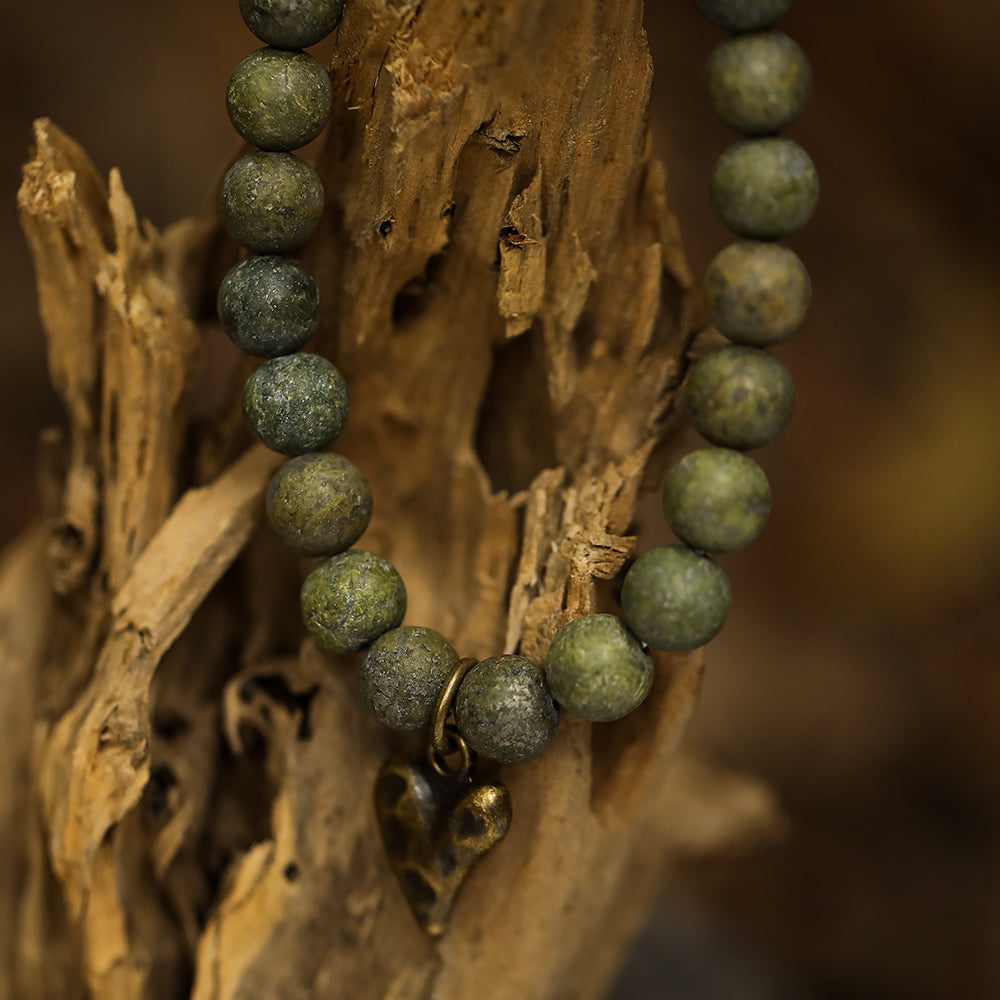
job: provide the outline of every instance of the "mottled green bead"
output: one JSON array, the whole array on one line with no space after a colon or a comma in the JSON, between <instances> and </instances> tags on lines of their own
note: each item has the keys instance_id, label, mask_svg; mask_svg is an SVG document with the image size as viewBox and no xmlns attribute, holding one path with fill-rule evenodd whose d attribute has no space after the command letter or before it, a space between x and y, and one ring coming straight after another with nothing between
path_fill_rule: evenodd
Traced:
<instances>
[{"instance_id":1,"label":"mottled green bead","mask_svg":"<svg viewBox=\"0 0 1000 1000\"><path fill-rule=\"evenodd\" d=\"M732 244L720 252L709 266L705 278L705 289L712 320L718 331L736 343L764 347L780 342L796 331L805 317L811 298L811 282L802 261L790 250L775 243L747 241Z\"/></svg>"},{"instance_id":2,"label":"mottled green bead","mask_svg":"<svg viewBox=\"0 0 1000 1000\"><path fill-rule=\"evenodd\" d=\"M818 173L808 154L794 141L784 138L763 138L741 141L729 147L717 161L711 184L711 197L718 215L729 228L741 236L756 239L779 239L799 229L809 221L815 209L819 193Z\"/></svg>"},{"instance_id":3,"label":"mottled green bead","mask_svg":"<svg viewBox=\"0 0 1000 1000\"><path fill-rule=\"evenodd\" d=\"M263 362L248 379L244 389L243 414L250 432L256 439L275 451L290 455L301 455L323 449L339 435L349 413L349 398L347 384L340 372L327 360L317 355L301 353L272 359Z\"/></svg>"},{"instance_id":4,"label":"mottled green bead","mask_svg":"<svg viewBox=\"0 0 1000 1000\"><path fill-rule=\"evenodd\" d=\"M705 81L710 106L725 124L744 135L764 135L781 131L798 119L807 104L811 89L811 69L805 53L793 39L779 32L769 31L735 37L722 42L713 50L706 64Z\"/></svg>"},{"instance_id":5,"label":"mottled green bead","mask_svg":"<svg viewBox=\"0 0 1000 1000\"><path fill-rule=\"evenodd\" d=\"M704 448L688 454L670 469L664 481L662 494L664 515L677 537L694 548L712 552L727 552L745 548L763 529L770 511L770 488L764 472L754 460L736 451L724 448Z\"/></svg>"},{"instance_id":6,"label":"mottled green bead","mask_svg":"<svg viewBox=\"0 0 1000 1000\"><path fill-rule=\"evenodd\" d=\"M221 218L227 230L239 244L258 254L278 254L290 252L307 241L319 226L324 204L324 190L318 175L312 166L293 154L257 151L243 156L228 170L223 181L220 199Z\"/></svg>"},{"instance_id":7,"label":"mottled green bead","mask_svg":"<svg viewBox=\"0 0 1000 1000\"><path fill-rule=\"evenodd\" d=\"M667 546L651 550L638 559L627 574L622 587L621 600L624 618L630 629L644 642L653 648L672 651L696 649L711 640L722 629L730 604L730 588L724 573L711 559L685 546Z\"/></svg>"},{"instance_id":8,"label":"mottled green bead","mask_svg":"<svg viewBox=\"0 0 1000 1000\"><path fill-rule=\"evenodd\" d=\"M370 487L360 470L348 459L333 453L321 452L307 454L291 459L282 466L271 480L266 497L267 516L277 536L297 554L308 556L329 556L345 551L358 540L367 528L372 513L372 496Z\"/></svg>"},{"instance_id":9,"label":"mottled green bead","mask_svg":"<svg viewBox=\"0 0 1000 1000\"><path fill-rule=\"evenodd\" d=\"M792 0L694 0L695 6L708 18L725 29L736 32L754 31L768 27L786 14L792 5Z\"/></svg>"},{"instance_id":10,"label":"mottled green bead","mask_svg":"<svg viewBox=\"0 0 1000 1000\"><path fill-rule=\"evenodd\" d=\"M219 318L230 339L243 351L261 357L269 358L296 352L308 342L318 327L320 315L320 298L316 282L308 269L292 258L268 255L251 257L239 263L230 270L221 284L217 302Z\"/></svg>"},{"instance_id":11,"label":"mottled green bead","mask_svg":"<svg viewBox=\"0 0 1000 1000\"><path fill-rule=\"evenodd\" d=\"M460 733L471 749L489 759L504 763L519 761L537 754L552 740L558 727L559 713L540 666L532 660L515 655L493 657L482 661L469 671L459 689L455 704L455 717Z\"/></svg>"},{"instance_id":12,"label":"mottled green bead","mask_svg":"<svg viewBox=\"0 0 1000 1000\"><path fill-rule=\"evenodd\" d=\"M693 366L687 389L688 412L696 429L712 444L743 451L759 447L776 438L789 421L794 405L794 385L788 369L779 359L759 348L731 345L708 354Z\"/></svg>"},{"instance_id":13,"label":"mottled green bead","mask_svg":"<svg viewBox=\"0 0 1000 1000\"><path fill-rule=\"evenodd\" d=\"M643 650L639 642L618 617L610 614L592 614L577 619L564 626L555 636L546 655L545 675L554 699L567 711L593 722L613 721L627 715L642 703L651 689L654 672L652 660Z\"/></svg>"},{"instance_id":14,"label":"mottled green bead","mask_svg":"<svg viewBox=\"0 0 1000 1000\"><path fill-rule=\"evenodd\" d=\"M406 609L406 591L400 575L388 561L373 553L352 550L332 557L317 565L305 579L301 592L301 605L304 624L312 637L323 648L342 654L360 650L385 633L401 625Z\"/></svg>"},{"instance_id":15,"label":"mottled green bead","mask_svg":"<svg viewBox=\"0 0 1000 1000\"><path fill-rule=\"evenodd\" d=\"M269 45L285 49L300 49L316 44L334 30L341 18L346 0L239 0L240 11L246 24L257 37Z\"/></svg>"},{"instance_id":16,"label":"mottled green bead","mask_svg":"<svg viewBox=\"0 0 1000 1000\"><path fill-rule=\"evenodd\" d=\"M368 651L361 669L360 680L362 693L373 714L385 725L398 730L418 730L430 725L432 711L442 687L459 662L458 653L443 635L428 627L404 626L387 632L375 640Z\"/></svg>"}]
</instances>

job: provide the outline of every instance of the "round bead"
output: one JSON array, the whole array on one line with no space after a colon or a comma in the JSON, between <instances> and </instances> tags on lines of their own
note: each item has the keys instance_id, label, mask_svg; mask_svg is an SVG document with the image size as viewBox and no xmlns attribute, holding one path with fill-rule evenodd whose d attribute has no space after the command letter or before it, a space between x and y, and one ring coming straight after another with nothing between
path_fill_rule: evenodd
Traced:
<instances>
[{"instance_id":1,"label":"round bead","mask_svg":"<svg viewBox=\"0 0 1000 1000\"><path fill-rule=\"evenodd\" d=\"M299 49L318 43L336 27L341 18L345 0L239 0L240 11L246 24L257 37L269 45L285 49Z\"/></svg>"},{"instance_id":2,"label":"round bead","mask_svg":"<svg viewBox=\"0 0 1000 1000\"><path fill-rule=\"evenodd\" d=\"M694 0L695 6L709 19L725 29L736 32L752 31L768 27L787 13L792 4L792 0Z\"/></svg>"},{"instance_id":3,"label":"round bead","mask_svg":"<svg viewBox=\"0 0 1000 1000\"><path fill-rule=\"evenodd\" d=\"M788 369L779 359L759 348L732 345L710 353L694 365L688 385L687 398L688 411L695 428L712 444L739 450L747 450L759 447L774 439L788 423L794 406L794 385Z\"/></svg>"},{"instance_id":4,"label":"round bead","mask_svg":"<svg viewBox=\"0 0 1000 1000\"><path fill-rule=\"evenodd\" d=\"M641 640L654 648L673 651L695 649L705 644L722 629L730 604L730 588L724 572L707 557L684 546L668 546L651 550L638 559L627 574L622 587L621 600L625 622Z\"/></svg>"},{"instance_id":5,"label":"round bead","mask_svg":"<svg viewBox=\"0 0 1000 1000\"><path fill-rule=\"evenodd\" d=\"M507 763L523 760L540 752L553 738L558 727L559 713L547 686L542 669L532 660L517 655L504 655L483 660L470 670L462 682L455 701L455 717L460 733L472 750L491 760Z\"/></svg>"},{"instance_id":6,"label":"round bead","mask_svg":"<svg viewBox=\"0 0 1000 1000\"><path fill-rule=\"evenodd\" d=\"M801 325L811 300L811 281L801 261L791 250L774 243L748 241L732 244L721 251L710 264L705 277L705 289L714 323L719 332L735 342L752 346L765 347L786 339Z\"/></svg>"},{"instance_id":7,"label":"round bead","mask_svg":"<svg viewBox=\"0 0 1000 1000\"><path fill-rule=\"evenodd\" d=\"M268 358L296 352L308 342L318 327L320 315L320 299L315 279L303 265L291 258L279 256L249 257L231 269L221 284L217 302L220 321L231 340L243 351L258 356Z\"/></svg>"},{"instance_id":8,"label":"round bead","mask_svg":"<svg viewBox=\"0 0 1000 1000\"><path fill-rule=\"evenodd\" d=\"M316 566L305 579L301 592L301 605L304 625L315 641L324 648L341 654L357 651L401 624L406 611L406 590L400 575L388 561L373 553L353 550L332 557Z\"/></svg>"},{"instance_id":9,"label":"round bead","mask_svg":"<svg viewBox=\"0 0 1000 1000\"><path fill-rule=\"evenodd\" d=\"M317 355L302 353L266 360L248 378L244 391L243 414L252 436L273 450L290 455L300 455L322 449L338 436L348 416L349 400L347 385L342 375L329 361Z\"/></svg>"},{"instance_id":10,"label":"round bead","mask_svg":"<svg viewBox=\"0 0 1000 1000\"><path fill-rule=\"evenodd\" d=\"M727 126L745 135L763 135L780 131L796 121L806 106L811 90L811 69L805 53L793 39L779 32L770 31L731 38L721 43L713 50L706 65L705 81L710 107Z\"/></svg>"},{"instance_id":11,"label":"round bead","mask_svg":"<svg viewBox=\"0 0 1000 1000\"><path fill-rule=\"evenodd\" d=\"M763 470L749 457L726 448L705 448L686 455L668 472L663 485L663 508L665 517L678 538L694 548L712 552L727 552L742 549L755 539L764 527L770 511L770 488Z\"/></svg>"},{"instance_id":12,"label":"round bead","mask_svg":"<svg viewBox=\"0 0 1000 1000\"><path fill-rule=\"evenodd\" d=\"M442 687L460 660L457 652L444 636L429 627L405 626L387 632L374 641L367 653L361 669L360 680L362 693L373 714L385 725L397 730L419 730L429 726L433 709Z\"/></svg>"},{"instance_id":13,"label":"round bead","mask_svg":"<svg viewBox=\"0 0 1000 1000\"><path fill-rule=\"evenodd\" d=\"M227 230L239 244L256 253L265 254L286 253L300 246L310 238L318 226L322 215L324 200L323 186L315 170L295 154L257 151L242 156L227 172L223 181L220 200L222 219Z\"/></svg>"},{"instance_id":14,"label":"round bead","mask_svg":"<svg viewBox=\"0 0 1000 1000\"><path fill-rule=\"evenodd\" d=\"M610 614L592 614L574 620L560 630L551 643L545 660L545 676L554 699L567 711L593 722L613 721L627 715L642 703L651 689L654 672L653 663L636 638L618 617Z\"/></svg>"},{"instance_id":15,"label":"round bead","mask_svg":"<svg viewBox=\"0 0 1000 1000\"><path fill-rule=\"evenodd\" d=\"M757 239L779 239L799 229L809 221L815 209L819 192L818 175L810 157L796 142L784 138L764 138L742 141L730 146L718 159L711 182L711 196L715 209L725 225L741 236Z\"/></svg>"},{"instance_id":16,"label":"round bead","mask_svg":"<svg viewBox=\"0 0 1000 1000\"><path fill-rule=\"evenodd\" d=\"M372 513L372 495L369 485L360 470L349 460L337 454L323 452L302 455L286 462L271 480L266 497L267 516L277 536L297 554L308 556L329 556L345 551L358 540L367 528Z\"/></svg>"}]
</instances>

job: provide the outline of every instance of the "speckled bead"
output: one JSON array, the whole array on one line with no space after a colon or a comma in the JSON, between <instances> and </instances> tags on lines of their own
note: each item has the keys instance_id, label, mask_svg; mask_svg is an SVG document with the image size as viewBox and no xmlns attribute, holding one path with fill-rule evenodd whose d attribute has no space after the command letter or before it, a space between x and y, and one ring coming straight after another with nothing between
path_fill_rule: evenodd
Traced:
<instances>
[{"instance_id":1,"label":"speckled bead","mask_svg":"<svg viewBox=\"0 0 1000 1000\"><path fill-rule=\"evenodd\" d=\"M508 763L526 759L540 752L553 738L558 726L559 712L546 683L542 668L532 660L515 655L493 657L482 661L469 671L462 682L455 701L455 717L460 733L472 750L491 760Z\"/></svg>"},{"instance_id":2,"label":"speckled bead","mask_svg":"<svg viewBox=\"0 0 1000 1000\"><path fill-rule=\"evenodd\" d=\"M728 552L744 548L760 534L770 512L770 488L764 472L754 460L734 450L722 448L704 448L688 454L670 469L663 483L663 510L667 521L677 537L694 548L712 552Z\"/></svg>"},{"instance_id":3,"label":"speckled bead","mask_svg":"<svg viewBox=\"0 0 1000 1000\"><path fill-rule=\"evenodd\" d=\"M314 354L301 353L264 361L248 379L244 389L243 414L248 428L253 436L268 447L283 454L298 455L321 450L338 436L348 416L349 402L347 384L340 372L326 359Z\"/></svg>"},{"instance_id":4,"label":"speckled bead","mask_svg":"<svg viewBox=\"0 0 1000 1000\"><path fill-rule=\"evenodd\" d=\"M765 240L780 239L798 230L809 221L817 204L819 192L818 174L808 154L794 141L784 138L763 138L741 141L729 147L717 161L711 184L711 196L715 209L726 226L743 237Z\"/></svg>"},{"instance_id":5,"label":"speckled bead","mask_svg":"<svg viewBox=\"0 0 1000 1000\"><path fill-rule=\"evenodd\" d=\"M389 562L376 554L352 549L321 562L305 579L300 593L303 621L309 633L321 647L342 654L358 651L385 633L401 625L406 609L406 591L401 577Z\"/></svg>"},{"instance_id":6,"label":"speckled bead","mask_svg":"<svg viewBox=\"0 0 1000 1000\"><path fill-rule=\"evenodd\" d=\"M709 19L725 29L736 32L742 32L758 30L768 27L786 14L792 5L792 0L694 0L695 6Z\"/></svg>"},{"instance_id":7,"label":"speckled bead","mask_svg":"<svg viewBox=\"0 0 1000 1000\"><path fill-rule=\"evenodd\" d=\"M284 49L300 49L316 44L334 30L341 18L346 0L240 0L239 5L243 19L252 32L266 44Z\"/></svg>"},{"instance_id":8,"label":"speckled bead","mask_svg":"<svg viewBox=\"0 0 1000 1000\"><path fill-rule=\"evenodd\" d=\"M638 559L626 575L621 594L623 614L627 625L643 642L656 649L675 651L695 649L710 641L722 628L730 605L730 588L724 573L711 559L684 546L667 546L651 550Z\"/></svg>"},{"instance_id":9,"label":"speckled bead","mask_svg":"<svg viewBox=\"0 0 1000 1000\"><path fill-rule=\"evenodd\" d=\"M549 647L545 662L545 676L554 698L566 711L593 722L613 721L630 713L642 703L651 689L654 673L653 662L619 617L608 614L592 614L571 621L557 633Z\"/></svg>"},{"instance_id":10,"label":"speckled bead","mask_svg":"<svg viewBox=\"0 0 1000 1000\"><path fill-rule=\"evenodd\" d=\"M398 730L421 730L430 724L432 711L442 687L460 660L457 652L444 636L429 627L404 626L385 633L373 642L365 657L360 674L361 693L374 715L385 725Z\"/></svg>"},{"instance_id":11,"label":"speckled bead","mask_svg":"<svg viewBox=\"0 0 1000 1000\"><path fill-rule=\"evenodd\" d=\"M290 252L305 243L318 227L324 207L324 190L318 175L312 166L293 154L257 151L243 156L228 170L223 181L220 199L220 208L223 222L230 235L241 245L255 253L264 254L278 254Z\"/></svg>"}]
</instances>

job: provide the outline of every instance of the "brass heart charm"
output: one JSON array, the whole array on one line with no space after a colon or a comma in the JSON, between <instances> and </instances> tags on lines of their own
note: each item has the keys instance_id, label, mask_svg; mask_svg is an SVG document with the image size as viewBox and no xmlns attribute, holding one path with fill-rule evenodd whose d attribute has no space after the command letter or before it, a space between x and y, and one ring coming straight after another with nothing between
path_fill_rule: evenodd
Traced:
<instances>
[{"instance_id":1,"label":"brass heart charm","mask_svg":"<svg viewBox=\"0 0 1000 1000\"><path fill-rule=\"evenodd\" d=\"M385 849L414 915L426 932L436 936L445 931L454 902L468 872L506 835L512 816L511 798L505 786L438 774L428 763L393 756L382 765L375 786L376 811Z\"/></svg>"}]
</instances>

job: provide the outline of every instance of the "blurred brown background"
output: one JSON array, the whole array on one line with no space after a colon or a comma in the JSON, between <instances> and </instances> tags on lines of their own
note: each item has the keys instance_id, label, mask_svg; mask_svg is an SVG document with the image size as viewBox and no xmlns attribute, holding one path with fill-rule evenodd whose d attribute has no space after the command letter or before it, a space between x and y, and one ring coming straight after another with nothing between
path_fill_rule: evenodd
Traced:
<instances>
[{"instance_id":1,"label":"blurred brown background","mask_svg":"<svg viewBox=\"0 0 1000 1000\"><path fill-rule=\"evenodd\" d=\"M808 116L790 132L815 158L824 184L820 208L809 228L791 242L812 272L816 299L805 328L779 351L797 379L796 417L782 438L759 453L776 495L771 525L750 550L724 559L734 585L734 609L723 635L710 646L703 700L689 738L723 762L761 776L777 790L790 821L785 840L749 855L690 867L669 894L616 991L619 998L1000 998L1000 872L996 818L1000 801L1000 320L1000 203L995 179L1000 175L1000 6L976 2L800 0L781 27L800 41L814 62L815 94ZM160 225L201 210L221 166L236 148L222 97L230 69L253 44L230 0L175 0L170 4L55 0L6 9L0 51L4 145L0 153L0 333L7 363L0 367L0 433L9 481L0 498L0 536L10 539L34 508L33 459L38 430L60 417L47 383L29 261L16 223L15 194L34 116L48 115L83 144L103 171L118 165L140 212ZM729 238L710 210L706 183L714 158L731 139L701 99L700 66L720 34L684 0L650 0L647 21L657 74L653 120L692 267L699 274ZM643 545L659 541L655 503L648 504Z\"/></svg>"}]
</instances>

